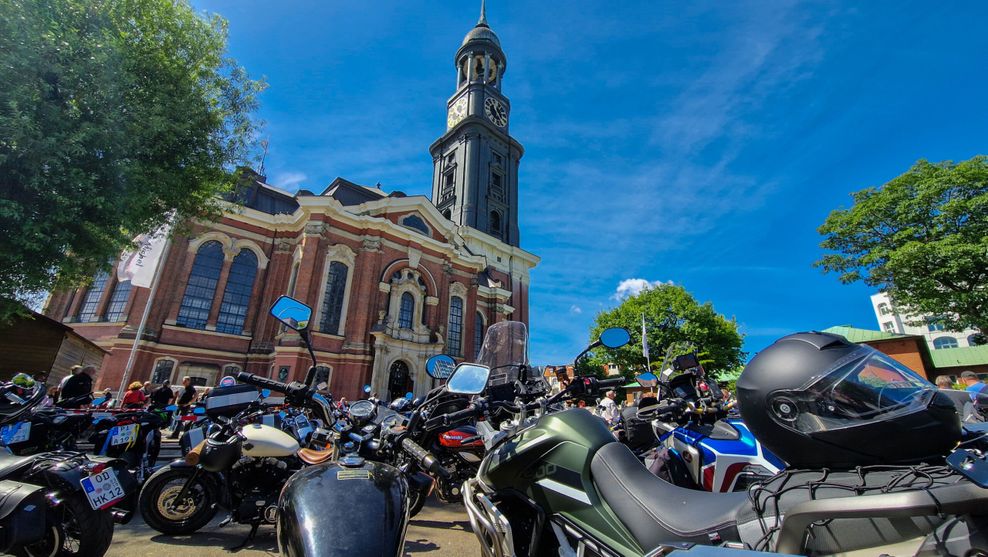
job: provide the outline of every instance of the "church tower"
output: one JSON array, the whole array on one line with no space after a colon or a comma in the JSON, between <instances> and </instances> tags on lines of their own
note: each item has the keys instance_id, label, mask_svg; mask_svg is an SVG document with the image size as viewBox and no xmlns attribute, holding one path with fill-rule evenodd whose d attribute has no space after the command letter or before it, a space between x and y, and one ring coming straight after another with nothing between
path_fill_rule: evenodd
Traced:
<instances>
[{"instance_id":1,"label":"church tower","mask_svg":"<svg viewBox=\"0 0 988 557\"><path fill-rule=\"evenodd\" d=\"M442 214L456 224L468 226L488 234L512 246L519 246L518 213L518 166L524 151L523 146L509 135L510 103L501 91L507 62L497 36L487 23L484 4L482 0L480 18L475 27L468 32L454 58L456 73L456 89L447 104L447 132L429 147L434 163L432 200Z\"/></svg>"}]
</instances>

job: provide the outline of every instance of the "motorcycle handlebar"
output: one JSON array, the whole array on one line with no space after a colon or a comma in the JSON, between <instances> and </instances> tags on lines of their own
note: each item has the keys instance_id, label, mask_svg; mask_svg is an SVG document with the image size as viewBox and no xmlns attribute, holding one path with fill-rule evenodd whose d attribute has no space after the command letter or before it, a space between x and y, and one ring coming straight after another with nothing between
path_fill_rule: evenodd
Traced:
<instances>
[{"instance_id":1,"label":"motorcycle handlebar","mask_svg":"<svg viewBox=\"0 0 988 557\"><path fill-rule=\"evenodd\" d=\"M264 388L283 393L288 393L290 390L290 386L284 383L245 372L238 372L236 375L236 379L241 382L259 387Z\"/></svg>"},{"instance_id":2,"label":"motorcycle handlebar","mask_svg":"<svg viewBox=\"0 0 988 557\"><path fill-rule=\"evenodd\" d=\"M622 385L625 381L624 377L618 377L620 378L598 380L597 383L598 388L617 387Z\"/></svg>"},{"instance_id":3,"label":"motorcycle handlebar","mask_svg":"<svg viewBox=\"0 0 988 557\"><path fill-rule=\"evenodd\" d=\"M417 460L421 467L434 475L440 476L447 481L451 479L451 475L435 456L412 440L413 439L407 437L402 440L402 448L410 455Z\"/></svg>"}]
</instances>

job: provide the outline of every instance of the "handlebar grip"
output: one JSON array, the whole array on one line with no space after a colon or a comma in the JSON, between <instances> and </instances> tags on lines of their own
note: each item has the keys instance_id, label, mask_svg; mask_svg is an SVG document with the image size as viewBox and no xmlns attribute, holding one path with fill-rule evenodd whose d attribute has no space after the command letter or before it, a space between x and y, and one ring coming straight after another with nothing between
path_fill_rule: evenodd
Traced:
<instances>
[{"instance_id":1,"label":"handlebar grip","mask_svg":"<svg viewBox=\"0 0 988 557\"><path fill-rule=\"evenodd\" d=\"M407 437L402 440L402 448L409 454L418 461L422 468L436 475L440 476L445 480L451 479L451 475L442 465L436 457L415 442L410 438Z\"/></svg>"},{"instance_id":2,"label":"handlebar grip","mask_svg":"<svg viewBox=\"0 0 988 557\"><path fill-rule=\"evenodd\" d=\"M625 379L622 377L617 378L598 380L597 383L598 388L617 387L622 385L625 383Z\"/></svg>"},{"instance_id":3,"label":"handlebar grip","mask_svg":"<svg viewBox=\"0 0 988 557\"><path fill-rule=\"evenodd\" d=\"M240 382L275 391L285 393L289 391L289 386L284 383L245 372L238 372L236 375L236 379Z\"/></svg>"},{"instance_id":4,"label":"handlebar grip","mask_svg":"<svg viewBox=\"0 0 988 557\"><path fill-rule=\"evenodd\" d=\"M476 416L481 408L477 405L472 403L462 410L445 415L446 421L451 423L459 420Z\"/></svg>"}]
</instances>

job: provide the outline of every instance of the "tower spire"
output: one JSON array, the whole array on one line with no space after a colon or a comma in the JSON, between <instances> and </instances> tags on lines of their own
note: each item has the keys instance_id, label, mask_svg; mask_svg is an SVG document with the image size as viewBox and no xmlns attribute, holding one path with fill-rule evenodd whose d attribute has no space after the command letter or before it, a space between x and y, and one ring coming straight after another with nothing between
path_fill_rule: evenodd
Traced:
<instances>
[{"instance_id":1,"label":"tower spire","mask_svg":"<svg viewBox=\"0 0 988 557\"><path fill-rule=\"evenodd\" d=\"M477 26L489 27L486 18L486 13L485 0L481 0L481 8L480 17L478 21Z\"/></svg>"}]
</instances>

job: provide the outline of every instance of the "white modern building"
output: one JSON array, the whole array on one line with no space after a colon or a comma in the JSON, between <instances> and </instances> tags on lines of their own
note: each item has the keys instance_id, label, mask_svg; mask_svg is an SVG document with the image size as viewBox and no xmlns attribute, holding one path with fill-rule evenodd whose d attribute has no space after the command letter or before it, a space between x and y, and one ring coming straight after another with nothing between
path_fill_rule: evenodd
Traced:
<instances>
[{"instance_id":1,"label":"white modern building","mask_svg":"<svg viewBox=\"0 0 988 557\"><path fill-rule=\"evenodd\" d=\"M894 306L886 293L882 292L871 296L871 302L881 330L887 332L892 333L923 336L931 350L975 346L976 329L967 329L961 332L944 330L944 326L929 316L916 316L900 313Z\"/></svg>"}]
</instances>

